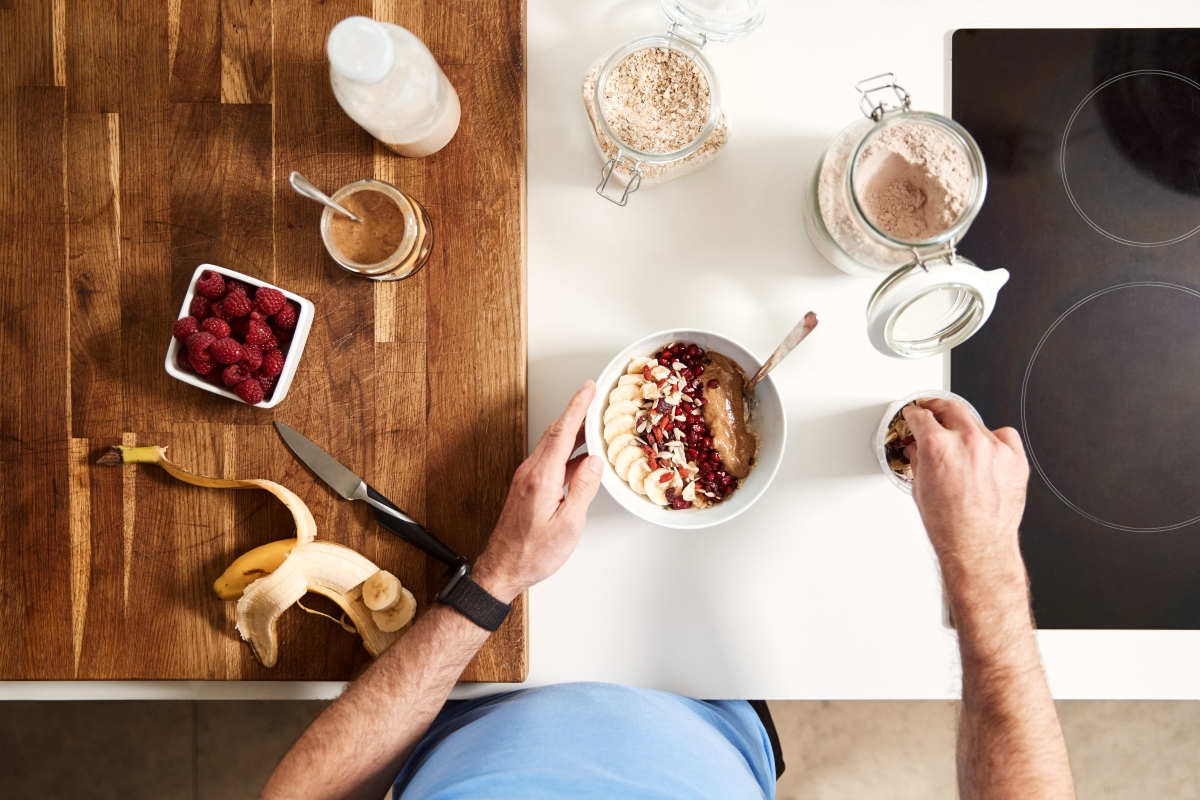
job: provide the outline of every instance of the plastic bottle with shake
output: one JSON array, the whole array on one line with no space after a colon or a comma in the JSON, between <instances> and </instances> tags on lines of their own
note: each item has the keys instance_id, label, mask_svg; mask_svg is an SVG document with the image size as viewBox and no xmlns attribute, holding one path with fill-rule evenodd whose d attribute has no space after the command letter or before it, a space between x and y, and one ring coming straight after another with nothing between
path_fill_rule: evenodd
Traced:
<instances>
[{"instance_id":1,"label":"plastic bottle with shake","mask_svg":"<svg viewBox=\"0 0 1200 800\"><path fill-rule=\"evenodd\" d=\"M387 146L402 156L418 158L433 154L448 144L457 130L460 118L460 103L456 92L424 43L405 28L358 15L341 20L332 30L327 41L327 51L331 67L331 82L336 99L348 116Z\"/></svg>"}]
</instances>

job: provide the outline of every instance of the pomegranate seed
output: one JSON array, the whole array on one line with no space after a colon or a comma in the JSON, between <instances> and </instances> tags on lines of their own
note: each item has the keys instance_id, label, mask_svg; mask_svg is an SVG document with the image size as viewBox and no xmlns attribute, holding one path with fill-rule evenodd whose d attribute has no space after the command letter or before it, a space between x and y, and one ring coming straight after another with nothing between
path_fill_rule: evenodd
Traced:
<instances>
[{"instance_id":1,"label":"pomegranate seed","mask_svg":"<svg viewBox=\"0 0 1200 800\"><path fill-rule=\"evenodd\" d=\"M697 458L698 454L698 450L695 448L687 448L686 452L689 458L693 460Z\"/></svg>"},{"instance_id":2,"label":"pomegranate seed","mask_svg":"<svg viewBox=\"0 0 1200 800\"><path fill-rule=\"evenodd\" d=\"M706 436L701 440L702 447L708 449L712 447L712 441L710 437Z\"/></svg>"},{"instance_id":3,"label":"pomegranate seed","mask_svg":"<svg viewBox=\"0 0 1200 800\"><path fill-rule=\"evenodd\" d=\"M707 388L711 389L715 389L719 388L719 379L710 379L707 384Z\"/></svg>"},{"instance_id":4,"label":"pomegranate seed","mask_svg":"<svg viewBox=\"0 0 1200 800\"><path fill-rule=\"evenodd\" d=\"M696 344L692 344L687 347L687 353L693 356L697 354L698 348Z\"/></svg>"},{"instance_id":5,"label":"pomegranate seed","mask_svg":"<svg viewBox=\"0 0 1200 800\"><path fill-rule=\"evenodd\" d=\"M694 372L696 376L700 376L704 374L704 365L700 364L695 367Z\"/></svg>"},{"instance_id":6,"label":"pomegranate seed","mask_svg":"<svg viewBox=\"0 0 1200 800\"><path fill-rule=\"evenodd\" d=\"M665 366L669 366L670 362L670 358L664 355L659 357L658 360L659 364Z\"/></svg>"},{"instance_id":7,"label":"pomegranate seed","mask_svg":"<svg viewBox=\"0 0 1200 800\"><path fill-rule=\"evenodd\" d=\"M695 377L693 370L685 367L682 373L685 379L689 382Z\"/></svg>"}]
</instances>

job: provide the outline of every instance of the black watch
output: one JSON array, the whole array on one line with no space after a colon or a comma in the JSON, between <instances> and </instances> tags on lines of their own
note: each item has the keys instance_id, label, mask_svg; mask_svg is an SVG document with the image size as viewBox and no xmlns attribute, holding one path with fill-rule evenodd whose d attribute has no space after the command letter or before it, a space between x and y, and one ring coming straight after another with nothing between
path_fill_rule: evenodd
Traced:
<instances>
[{"instance_id":1,"label":"black watch","mask_svg":"<svg viewBox=\"0 0 1200 800\"><path fill-rule=\"evenodd\" d=\"M470 563L463 559L446 585L437 596L437 600L452 607L476 624L489 631L497 630L511 611L511 604L502 603L470 578Z\"/></svg>"}]
</instances>

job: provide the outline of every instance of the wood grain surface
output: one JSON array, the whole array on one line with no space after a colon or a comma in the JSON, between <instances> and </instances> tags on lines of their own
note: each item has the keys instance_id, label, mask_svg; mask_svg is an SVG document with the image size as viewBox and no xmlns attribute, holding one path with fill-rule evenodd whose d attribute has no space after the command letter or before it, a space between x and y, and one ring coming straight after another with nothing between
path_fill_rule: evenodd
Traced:
<instances>
[{"instance_id":1,"label":"wood grain surface","mask_svg":"<svg viewBox=\"0 0 1200 800\"><path fill-rule=\"evenodd\" d=\"M293 607L280 619L280 661L274 669L261 668L233 628L234 605L217 599L211 583L237 555L259 544L293 535L290 515L266 493L201 489L176 482L152 466L99 467L93 462L110 444L162 444L184 468L220 477L264 477L287 485L311 506L321 538L348 544L399 576L426 609L444 577L442 567L376 525L366 504L342 501L291 456L270 425L276 418L307 434L466 556L482 550L525 449L526 385L524 242L525 77L522 0L0 0L0 359L7 377L0 392L0 620L0 679L349 679L370 660L359 639L326 620ZM318 313L288 399L272 410L253 409L173 380L161 364L190 274L205 261L247 273L313 300ZM403 25L426 42L459 93L464 114L458 134L444 150L420 161L395 157L345 116L332 97L323 42L337 20L358 13ZM294 168L328 191L365 176L390 181L423 203L434 221L435 250L425 269L401 283L374 283L345 273L323 252L318 233L319 206L292 193L285 179ZM525 597L463 675L465 681L521 681L528 671ZM325 611L333 607L310 595L305 603Z\"/></svg>"}]
</instances>

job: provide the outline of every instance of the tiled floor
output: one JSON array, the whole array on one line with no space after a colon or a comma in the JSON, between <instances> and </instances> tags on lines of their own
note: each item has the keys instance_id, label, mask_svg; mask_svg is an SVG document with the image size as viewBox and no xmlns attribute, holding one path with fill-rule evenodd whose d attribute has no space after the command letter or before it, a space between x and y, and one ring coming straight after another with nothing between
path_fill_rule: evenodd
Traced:
<instances>
[{"instance_id":1,"label":"tiled floor","mask_svg":"<svg viewBox=\"0 0 1200 800\"><path fill-rule=\"evenodd\" d=\"M0 794L13 800L84 797L94 800L241 800L255 797L278 760L324 704L319 702L227 702L13 702L0 704ZM778 787L779 800L952 800L955 796L953 754L956 705L944 702L793 702L770 703L783 743L788 770ZM1059 703L1081 800L1183 800L1200 796L1200 703L1076 701Z\"/></svg>"}]
</instances>

